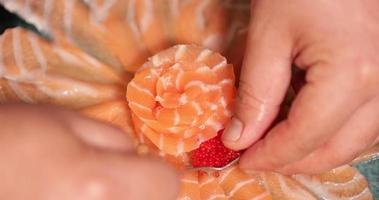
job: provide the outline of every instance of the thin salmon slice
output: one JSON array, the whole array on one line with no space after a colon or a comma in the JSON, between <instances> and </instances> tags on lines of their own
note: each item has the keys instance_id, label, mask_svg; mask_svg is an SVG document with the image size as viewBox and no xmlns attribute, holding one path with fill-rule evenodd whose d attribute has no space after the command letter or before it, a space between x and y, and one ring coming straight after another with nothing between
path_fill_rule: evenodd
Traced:
<instances>
[{"instance_id":1,"label":"thin salmon slice","mask_svg":"<svg viewBox=\"0 0 379 200\"><path fill-rule=\"evenodd\" d=\"M233 98L235 94L233 66L226 63L226 59L219 54L208 49L193 45L178 45L159 53L149 59L137 73L127 87L127 97L130 108L133 114L132 116L135 123L136 132L141 133L151 141L158 148L163 152L172 155L179 155L193 150L199 147L201 143L217 135L217 132L223 129L231 116Z\"/></svg>"}]
</instances>

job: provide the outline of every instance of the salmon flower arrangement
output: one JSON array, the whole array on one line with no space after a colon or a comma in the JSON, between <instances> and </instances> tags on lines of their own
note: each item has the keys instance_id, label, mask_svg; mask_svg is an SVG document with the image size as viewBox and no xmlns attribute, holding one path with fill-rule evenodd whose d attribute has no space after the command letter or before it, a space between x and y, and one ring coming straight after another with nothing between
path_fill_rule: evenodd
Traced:
<instances>
[{"instance_id":1,"label":"salmon flower arrangement","mask_svg":"<svg viewBox=\"0 0 379 200\"><path fill-rule=\"evenodd\" d=\"M220 138L225 127L233 115L233 103L237 89L236 83L245 48L247 27L249 22L249 0L44 0L0 0L1 4L8 10L16 14L34 28L16 27L8 28L0 37L0 103L23 102L34 104L48 103L65 107L76 111L82 114L117 126L134 139L136 150L142 154L150 154L161 157L177 169L181 176L181 190L177 200L218 200L227 199L242 200L249 199L262 200L277 199L282 200L343 199L369 200L373 198L365 178L360 172L349 164L318 175L297 175L287 176L272 172L244 171L238 167L238 162L227 165L238 158L242 152L233 151L223 146ZM356 162L366 161L379 153L377 146L367 154L357 158ZM207 171L187 168L190 167L226 167L221 170Z\"/></svg>"}]
</instances>

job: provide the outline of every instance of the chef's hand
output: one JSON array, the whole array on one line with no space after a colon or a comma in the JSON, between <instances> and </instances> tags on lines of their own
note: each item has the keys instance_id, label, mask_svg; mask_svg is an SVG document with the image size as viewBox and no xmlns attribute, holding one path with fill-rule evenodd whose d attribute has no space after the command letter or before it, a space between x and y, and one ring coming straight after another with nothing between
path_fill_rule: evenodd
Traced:
<instances>
[{"instance_id":1,"label":"chef's hand","mask_svg":"<svg viewBox=\"0 0 379 200\"><path fill-rule=\"evenodd\" d=\"M0 144L1 148L0 159L0 199L13 199L17 200L28 199L84 200L131 199L129 200L175 199L178 188L178 181L175 173L160 160L138 156L133 150L133 143L118 129L90 119L85 118L70 112L51 107L34 107L22 105L0 106Z\"/></svg>"},{"instance_id":2,"label":"chef's hand","mask_svg":"<svg viewBox=\"0 0 379 200\"><path fill-rule=\"evenodd\" d=\"M259 170L275 170L284 173L318 173L349 162L367 148L378 142L379 128L379 0L323 0L315 1L293 0L289 1L267 0L255 0L252 5L252 12L247 49L240 79L239 96L236 103L236 113L224 136L224 143L229 147L235 149L249 148L242 157L241 167ZM292 62L306 71L306 83L294 101L288 117L268 131L268 128L277 114L290 82ZM261 139L266 131L267 135Z\"/></svg>"}]
</instances>

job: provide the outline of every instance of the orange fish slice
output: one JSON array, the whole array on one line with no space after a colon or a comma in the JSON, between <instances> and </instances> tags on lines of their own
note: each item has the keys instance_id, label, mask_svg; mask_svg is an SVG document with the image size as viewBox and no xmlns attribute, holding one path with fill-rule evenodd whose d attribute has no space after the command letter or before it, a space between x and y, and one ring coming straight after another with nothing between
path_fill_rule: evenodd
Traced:
<instances>
[{"instance_id":1,"label":"orange fish slice","mask_svg":"<svg viewBox=\"0 0 379 200\"><path fill-rule=\"evenodd\" d=\"M127 97L136 131L141 133L159 149L163 152L172 155L179 155L193 150L199 147L201 143L216 136L218 131L224 128L231 116L233 98L235 94L234 79L235 81L232 65L227 64L226 59L219 54L198 46L192 45L178 45L159 53L149 59L135 75L134 79L128 84L127 91Z\"/></svg>"}]
</instances>

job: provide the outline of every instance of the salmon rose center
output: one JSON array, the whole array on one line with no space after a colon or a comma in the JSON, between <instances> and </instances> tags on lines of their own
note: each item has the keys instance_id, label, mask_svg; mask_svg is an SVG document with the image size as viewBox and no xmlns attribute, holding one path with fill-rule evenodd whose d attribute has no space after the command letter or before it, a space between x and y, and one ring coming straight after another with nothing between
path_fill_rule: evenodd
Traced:
<instances>
[{"instance_id":1,"label":"salmon rose center","mask_svg":"<svg viewBox=\"0 0 379 200\"><path fill-rule=\"evenodd\" d=\"M199 147L201 143L216 136L218 131L222 130L231 117L231 107L233 98L235 93L233 67L227 64L225 58L215 52L192 45L177 45L152 57L136 74L134 78L128 85L127 94L129 105L132 111L132 116L137 133L151 141L155 146L163 152L172 155L178 155L189 152Z\"/></svg>"}]
</instances>

